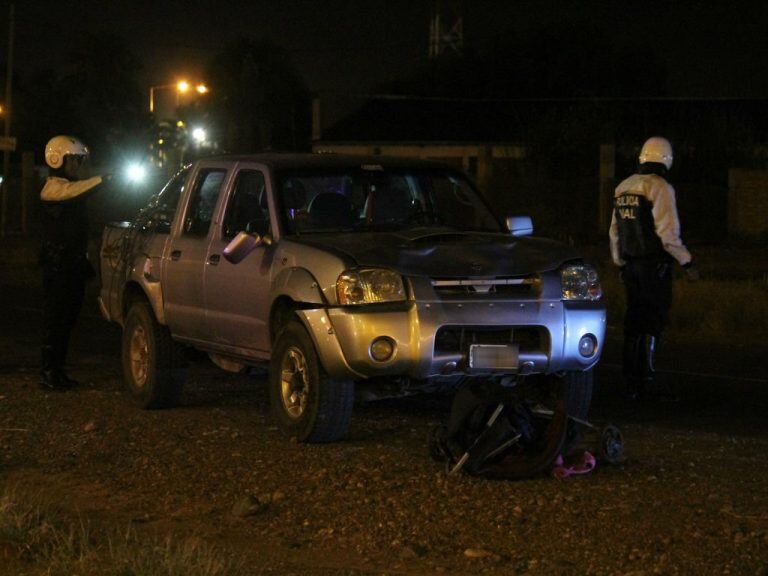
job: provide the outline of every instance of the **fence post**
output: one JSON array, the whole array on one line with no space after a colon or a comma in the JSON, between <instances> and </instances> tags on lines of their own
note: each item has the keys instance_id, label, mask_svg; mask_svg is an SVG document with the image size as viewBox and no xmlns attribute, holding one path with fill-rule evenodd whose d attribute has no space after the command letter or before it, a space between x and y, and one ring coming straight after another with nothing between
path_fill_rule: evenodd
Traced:
<instances>
[{"instance_id":1,"label":"fence post","mask_svg":"<svg viewBox=\"0 0 768 576\"><path fill-rule=\"evenodd\" d=\"M599 152L599 201L598 210L599 234L606 234L610 225L611 215L611 200L614 188L616 147L615 144L601 144Z\"/></svg>"},{"instance_id":2,"label":"fence post","mask_svg":"<svg viewBox=\"0 0 768 576\"><path fill-rule=\"evenodd\" d=\"M493 159L492 148L489 146L478 146L477 173L476 179L479 187L485 194L489 194L489 189L491 184L492 174L492 167Z\"/></svg>"},{"instance_id":3,"label":"fence post","mask_svg":"<svg viewBox=\"0 0 768 576\"><path fill-rule=\"evenodd\" d=\"M314 142L319 141L322 137L322 132L323 128L322 123L322 114L321 101L319 96L316 96L312 102L312 141Z\"/></svg>"},{"instance_id":4,"label":"fence post","mask_svg":"<svg viewBox=\"0 0 768 576\"><path fill-rule=\"evenodd\" d=\"M29 202L35 190L36 184L34 161L34 152L27 151L22 153L22 171L21 194L21 230L23 235L27 235L29 227Z\"/></svg>"}]
</instances>

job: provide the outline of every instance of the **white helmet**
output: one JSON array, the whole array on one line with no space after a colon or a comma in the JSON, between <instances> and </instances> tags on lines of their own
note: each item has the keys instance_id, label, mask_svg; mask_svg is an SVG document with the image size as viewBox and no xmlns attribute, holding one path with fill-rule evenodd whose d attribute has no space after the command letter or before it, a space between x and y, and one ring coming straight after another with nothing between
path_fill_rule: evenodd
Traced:
<instances>
[{"instance_id":1,"label":"white helmet","mask_svg":"<svg viewBox=\"0 0 768 576\"><path fill-rule=\"evenodd\" d=\"M671 143L665 138L656 136L648 139L644 144L640 153L639 158L640 164L651 162L660 163L666 166L669 171L673 162L673 153Z\"/></svg>"},{"instance_id":2,"label":"white helmet","mask_svg":"<svg viewBox=\"0 0 768 576\"><path fill-rule=\"evenodd\" d=\"M52 138L47 144L45 150L45 159L47 164L52 168L56 169L61 168L64 163L64 156L69 155L74 155L87 156L89 152L88 148L79 140L71 136L63 135L59 135Z\"/></svg>"}]
</instances>

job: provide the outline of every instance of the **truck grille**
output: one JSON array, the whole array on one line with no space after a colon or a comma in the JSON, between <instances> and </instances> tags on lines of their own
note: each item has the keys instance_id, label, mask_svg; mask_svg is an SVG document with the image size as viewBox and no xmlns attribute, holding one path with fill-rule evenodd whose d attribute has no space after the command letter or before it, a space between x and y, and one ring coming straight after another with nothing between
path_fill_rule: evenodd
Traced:
<instances>
[{"instance_id":1,"label":"truck grille","mask_svg":"<svg viewBox=\"0 0 768 576\"><path fill-rule=\"evenodd\" d=\"M478 279L443 279L435 278L430 281L437 295L444 299L460 299L484 297L504 299L511 298L535 298L540 294L541 281L538 275L525 277Z\"/></svg>"},{"instance_id":2,"label":"truck grille","mask_svg":"<svg viewBox=\"0 0 768 576\"><path fill-rule=\"evenodd\" d=\"M435 356L450 354L465 354L471 344L488 344L492 345L517 344L521 352L548 352L549 348L548 334L544 328L537 326L505 327L492 328L486 327L444 326L438 330L435 340Z\"/></svg>"}]
</instances>

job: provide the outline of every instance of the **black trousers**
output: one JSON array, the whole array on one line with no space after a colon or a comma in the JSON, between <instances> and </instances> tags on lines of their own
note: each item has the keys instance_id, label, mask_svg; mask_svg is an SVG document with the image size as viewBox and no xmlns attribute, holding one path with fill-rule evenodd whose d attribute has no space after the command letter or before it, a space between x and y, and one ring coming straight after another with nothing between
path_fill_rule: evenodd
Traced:
<instances>
[{"instance_id":1,"label":"black trousers","mask_svg":"<svg viewBox=\"0 0 768 576\"><path fill-rule=\"evenodd\" d=\"M71 332L76 322L83 303L87 277L81 266L65 267L51 267L43 266L43 321L42 370L54 370L63 369L68 351Z\"/></svg>"},{"instance_id":2,"label":"black trousers","mask_svg":"<svg viewBox=\"0 0 768 576\"><path fill-rule=\"evenodd\" d=\"M670 261L664 260L629 260L626 265L623 275L623 280L626 292L626 312L624 322L624 329L625 337L647 334L659 338L667 325L672 301L672 265Z\"/></svg>"}]
</instances>

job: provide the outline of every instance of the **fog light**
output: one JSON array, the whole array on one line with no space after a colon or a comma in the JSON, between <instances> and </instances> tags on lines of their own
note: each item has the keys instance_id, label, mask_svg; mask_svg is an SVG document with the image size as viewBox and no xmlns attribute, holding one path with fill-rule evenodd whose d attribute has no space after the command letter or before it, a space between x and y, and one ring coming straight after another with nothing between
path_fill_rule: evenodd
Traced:
<instances>
[{"instance_id":1,"label":"fog light","mask_svg":"<svg viewBox=\"0 0 768 576\"><path fill-rule=\"evenodd\" d=\"M578 347L581 355L586 358L590 357L594 355L597 347L597 342L595 337L591 334L587 334L580 339Z\"/></svg>"},{"instance_id":2,"label":"fog light","mask_svg":"<svg viewBox=\"0 0 768 576\"><path fill-rule=\"evenodd\" d=\"M387 337L381 337L376 339L371 343L370 350L370 354L372 359L378 362L384 362L390 359L394 353L395 345L391 339Z\"/></svg>"}]
</instances>

